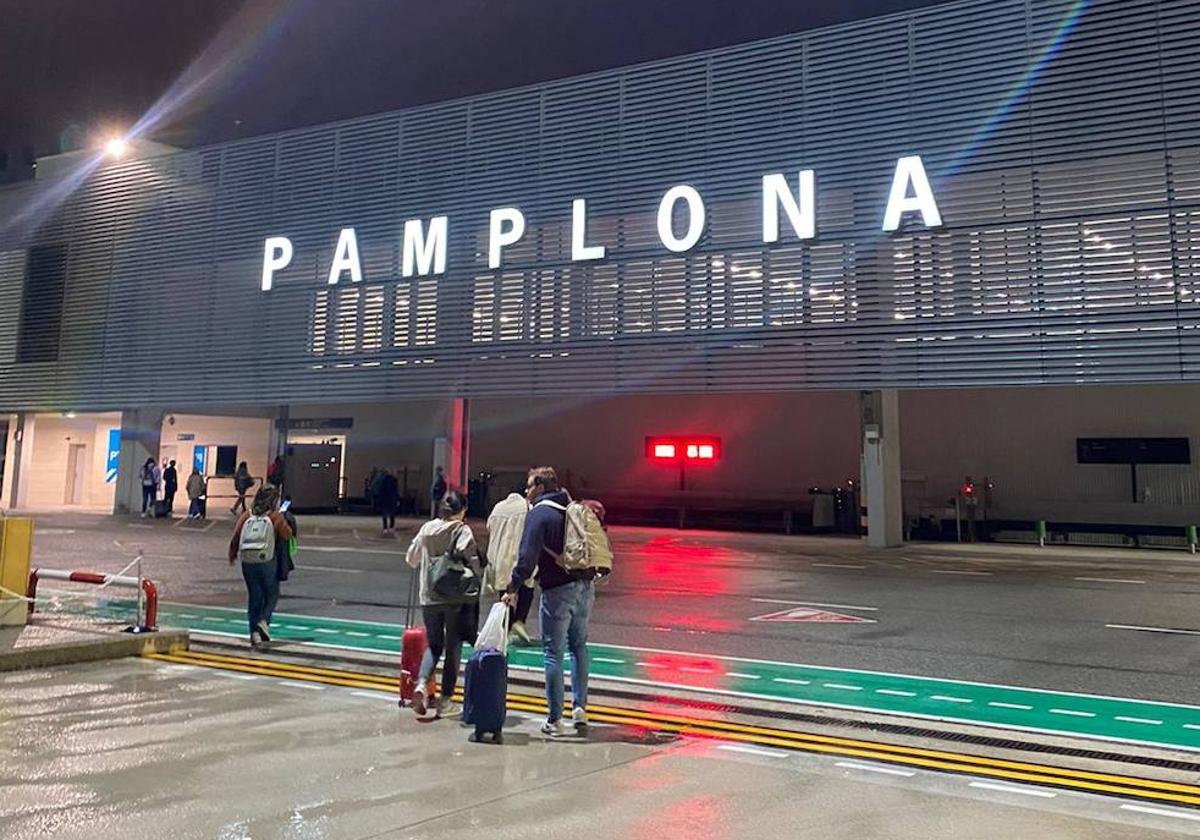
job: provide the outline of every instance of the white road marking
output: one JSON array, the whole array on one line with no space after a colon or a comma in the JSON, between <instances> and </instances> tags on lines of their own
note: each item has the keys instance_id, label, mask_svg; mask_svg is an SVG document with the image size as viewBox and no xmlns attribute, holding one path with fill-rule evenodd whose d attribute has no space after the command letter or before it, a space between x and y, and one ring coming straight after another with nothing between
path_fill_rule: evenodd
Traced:
<instances>
[{"instance_id":1,"label":"white road marking","mask_svg":"<svg viewBox=\"0 0 1200 840\"><path fill-rule=\"evenodd\" d=\"M304 552L351 553L362 554L372 554L403 557L406 552L397 550L364 548L347 546L313 546L305 544L300 550Z\"/></svg>"},{"instance_id":2,"label":"white road marking","mask_svg":"<svg viewBox=\"0 0 1200 840\"><path fill-rule=\"evenodd\" d=\"M895 768L854 763L855 762L836 762L835 766L854 770L906 777L911 777L917 774L913 771L903 770Z\"/></svg>"},{"instance_id":3,"label":"white road marking","mask_svg":"<svg viewBox=\"0 0 1200 840\"><path fill-rule=\"evenodd\" d=\"M626 660L606 657L594 657L590 660L594 662L613 664L625 664Z\"/></svg>"},{"instance_id":4,"label":"white road marking","mask_svg":"<svg viewBox=\"0 0 1200 840\"><path fill-rule=\"evenodd\" d=\"M739 672L726 672L726 676L735 678L757 680L761 678L759 675L748 674Z\"/></svg>"},{"instance_id":5,"label":"white road marking","mask_svg":"<svg viewBox=\"0 0 1200 840\"><path fill-rule=\"evenodd\" d=\"M1098 577L1091 577L1081 576L1073 578L1075 580L1089 582L1098 582L1122 584L1144 584L1145 580L1129 579L1121 579Z\"/></svg>"},{"instance_id":6,"label":"white road marking","mask_svg":"<svg viewBox=\"0 0 1200 840\"><path fill-rule=\"evenodd\" d=\"M711 675L715 673L713 669L709 668L699 668L687 666L680 666L678 670L689 673Z\"/></svg>"},{"instance_id":7,"label":"white road marking","mask_svg":"<svg viewBox=\"0 0 1200 840\"><path fill-rule=\"evenodd\" d=\"M1193 730L1200 730L1200 725L1194 724L1183 724L1183 728Z\"/></svg>"},{"instance_id":8,"label":"white road marking","mask_svg":"<svg viewBox=\"0 0 1200 840\"><path fill-rule=\"evenodd\" d=\"M773 681L781 684L800 685L810 685L812 681L804 680L779 677L775 677Z\"/></svg>"},{"instance_id":9,"label":"white road marking","mask_svg":"<svg viewBox=\"0 0 1200 840\"><path fill-rule=\"evenodd\" d=\"M822 683L823 687L840 690L861 691L862 687L836 683Z\"/></svg>"},{"instance_id":10,"label":"white road marking","mask_svg":"<svg viewBox=\"0 0 1200 840\"><path fill-rule=\"evenodd\" d=\"M915 697L917 693L913 692L889 689L877 689L875 693L883 695L906 697Z\"/></svg>"},{"instance_id":11,"label":"white road marking","mask_svg":"<svg viewBox=\"0 0 1200 840\"><path fill-rule=\"evenodd\" d=\"M195 619L201 617L195 614L182 613L178 615L180 618L189 619Z\"/></svg>"},{"instance_id":12,"label":"white road marking","mask_svg":"<svg viewBox=\"0 0 1200 840\"><path fill-rule=\"evenodd\" d=\"M377 634L375 638L386 640L398 641L402 639L401 636L382 634Z\"/></svg>"},{"instance_id":13,"label":"white road marking","mask_svg":"<svg viewBox=\"0 0 1200 840\"><path fill-rule=\"evenodd\" d=\"M390 703L396 702L395 697L390 693L365 691L361 690L352 690L347 693L353 696L361 697L376 700L384 700Z\"/></svg>"},{"instance_id":14,"label":"white road marking","mask_svg":"<svg viewBox=\"0 0 1200 840\"><path fill-rule=\"evenodd\" d=\"M835 568L861 570L867 568L865 565L833 563L821 563L816 562L809 564L814 567Z\"/></svg>"},{"instance_id":15,"label":"white road marking","mask_svg":"<svg viewBox=\"0 0 1200 840\"><path fill-rule=\"evenodd\" d=\"M932 695L931 700L966 704L974 702L970 699L941 695Z\"/></svg>"},{"instance_id":16,"label":"white road marking","mask_svg":"<svg viewBox=\"0 0 1200 840\"><path fill-rule=\"evenodd\" d=\"M346 636L361 637L369 637L372 635L367 633L356 631L344 631Z\"/></svg>"},{"instance_id":17,"label":"white road marking","mask_svg":"<svg viewBox=\"0 0 1200 840\"><path fill-rule=\"evenodd\" d=\"M223 677L247 681L251 681L259 679L257 675L236 673L221 671L214 671L214 674Z\"/></svg>"},{"instance_id":18,"label":"white road marking","mask_svg":"<svg viewBox=\"0 0 1200 840\"><path fill-rule=\"evenodd\" d=\"M1121 629L1168 634L1189 635L1200 635L1200 630L1196 630L1180 628L1171 628L1118 624L1106 624L1105 627L1111 629Z\"/></svg>"},{"instance_id":19,"label":"white road marking","mask_svg":"<svg viewBox=\"0 0 1200 840\"><path fill-rule=\"evenodd\" d=\"M335 634L339 632L338 630L329 628L314 628L314 631L318 633L331 634Z\"/></svg>"},{"instance_id":20,"label":"white road marking","mask_svg":"<svg viewBox=\"0 0 1200 840\"><path fill-rule=\"evenodd\" d=\"M326 686L322 685L283 679L276 679L275 681L280 684L289 687L299 688L309 690L325 690Z\"/></svg>"},{"instance_id":21,"label":"white road marking","mask_svg":"<svg viewBox=\"0 0 1200 840\"><path fill-rule=\"evenodd\" d=\"M203 618L204 621L213 622L224 623L227 619L220 617L207 616Z\"/></svg>"},{"instance_id":22,"label":"white road marking","mask_svg":"<svg viewBox=\"0 0 1200 840\"><path fill-rule=\"evenodd\" d=\"M992 572L968 570L931 570L932 574L954 575L977 576L990 576L994 574Z\"/></svg>"},{"instance_id":23,"label":"white road marking","mask_svg":"<svg viewBox=\"0 0 1200 840\"><path fill-rule=\"evenodd\" d=\"M1176 811L1131 804L1121 804L1120 809L1128 811L1152 815L1195 821L1200 821L1200 815L1181 811Z\"/></svg>"},{"instance_id":24,"label":"white road marking","mask_svg":"<svg viewBox=\"0 0 1200 840\"><path fill-rule=\"evenodd\" d=\"M1033 707L1029 705L1001 702L989 702L988 705L992 707L1031 711Z\"/></svg>"},{"instance_id":25,"label":"white road marking","mask_svg":"<svg viewBox=\"0 0 1200 840\"><path fill-rule=\"evenodd\" d=\"M1095 713L1074 710L1053 708L1048 711L1053 714L1090 718L1096 717Z\"/></svg>"},{"instance_id":26,"label":"white road marking","mask_svg":"<svg viewBox=\"0 0 1200 840\"><path fill-rule=\"evenodd\" d=\"M37 532L38 536L55 535L68 535L76 533L75 529L65 528L57 528L49 527L38 529Z\"/></svg>"},{"instance_id":27,"label":"white road marking","mask_svg":"<svg viewBox=\"0 0 1200 840\"><path fill-rule=\"evenodd\" d=\"M366 570L358 569L332 567L316 565L297 565L296 568L305 571L313 571L350 574L362 574ZM311 550L306 547L305 550Z\"/></svg>"},{"instance_id":28,"label":"white road marking","mask_svg":"<svg viewBox=\"0 0 1200 840\"><path fill-rule=\"evenodd\" d=\"M986 782L974 781L969 783L970 787L995 791L1019 795L1031 796L1041 798L1053 798L1057 796L1056 792L1027 788L1023 788Z\"/></svg>"},{"instance_id":29,"label":"white road marking","mask_svg":"<svg viewBox=\"0 0 1200 840\"><path fill-rule=\"evenodd\" d=\"M718 750L774 758L784 758L788 756L788 753L781 751L763 749L738 745L723 744L716 747Z\"/></svg>"},{"instance_id":30,"label":"white road marking","mask_svg":"<svg viewBox=\"0 0 1200 840\"><path fill-rule=\"evenodd\" d=\"M183 671L192 671L197 670L197 666L188 665L180 664L168 664L167 667L172 670Z\"/></svg>"},{"instance_id":31,"label":"white road marking","mask_svg":"<svg viewBox=\"0 0 1200 840\"><path fill-rule=\"evenodd\" d=\"M1159 720L1134 717L1124 716L1115 716L1114 719L1123 722L1150 725L1162 725L1163 721Z\"/></svg>"},{"instance_id":32,"label":"white road marking","mask_svg":"<svg viewBox=\"0 0 1200 840\"><path fill-rule=\"evenodd\" d=\"M879 607L811 602L779 599L763 598L752 598L752 602L789 605L818 607L840 609L846 609L864 611L878 611Z\"/></svg>"}]
</instances>

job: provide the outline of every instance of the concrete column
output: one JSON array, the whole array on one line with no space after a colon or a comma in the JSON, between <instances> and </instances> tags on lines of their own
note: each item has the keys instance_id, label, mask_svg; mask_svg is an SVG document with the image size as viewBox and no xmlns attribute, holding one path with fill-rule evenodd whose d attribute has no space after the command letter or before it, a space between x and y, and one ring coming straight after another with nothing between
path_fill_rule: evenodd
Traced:
<instances>
[{"instance_id":1,"label":"concrete column","mask_svg":"<svg viewBox=\"0 0 1200 840\"><path fill-rule=\"evenodd\" d=\"M8 509L15 510L22 506L27 496L27 485L33 448L34 416L23 413L10 416L10 430L6 447L6 474L4 478L4 498Z\"/></svg>"},{"instance_id":2,"label":"concrete column","mask_svg":"<svg viewBox=\"0 0 1200 840\"><path fill-rule=\"evenodd\" d=\"M138 513L141 509L141 488L139 478L140 468L149 457L158 461L164 412L161 408L143 408L122 412L121 423L121 434L114 502L114 514Z\"/></svg>"},{"instance_id":3,"label":"concrete column","mask_svg":"<svg viewBox=\"0 0 1200 840\"><path fill-rule=\"evenodd\" d=\"M469 477L470 447L470 407L469 400L462 398L456 398L451 403L448 420L446 439L447 443L445 468L448 483L451 487L459 489L465 494Z\"/></svg>"},{"instance_id":4,"label":"concrete column","mask_svg":"<svg viewBox=\"0 0 1200 840\"><path fill-rule=\"evenodd\" d=\"M903 543L903 523L898 392L894 389L862 392L860 401L863 441L861 461L863 501L867 508L867 545L874 547L893 547Z\"/></svg>"},{"instance_id":5,"label":"concrete column","mask_svg":"<svg viewBox=\"0 0 1200 840\"><path fill-rule=\"evenodd\" d=\"M287 405L279 405L276 416L272 424L271 430L268 459L268 464L272 462L276 456L285 455L288 432L288 426L291 408Z\"/></svg>"}]
</instances>

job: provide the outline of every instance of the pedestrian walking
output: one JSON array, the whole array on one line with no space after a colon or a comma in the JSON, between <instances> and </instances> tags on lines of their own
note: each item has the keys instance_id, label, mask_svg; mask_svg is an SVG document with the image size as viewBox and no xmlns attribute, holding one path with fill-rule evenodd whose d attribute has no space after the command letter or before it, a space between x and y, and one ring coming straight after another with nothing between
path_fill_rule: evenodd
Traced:
<instances>
[{"instance_id":1,"label":"pedestrian walking","mask_svg":"<svg viewBox=\"0 0 1200 840\"><path fill-rule=\"evenodd\" d=\"M173 508L174 498L178 491L178 477L175 460L170 460L167 467L163 472L163 500L165 504L167 515L173 514Z\"/></svg>"},{"instance_id":2,"label":"pedestrian walking","mask_svg":"<svg viewBox=\"0 0 1200 840\"><path fill-rule=\"evenodd\" d=\"M385 468L377 473L371 489L371 494L375 508L382 521L382 536L394 535L395 527L396 511L399 503L399 484L394 474L389 469Z\"/></svg>"},{"instance_id":3,"label":"pedestrian walking","mask_svg":"<svg viewBox=\"0 0 1200 840\"><path fill-rule=\"evenodd\" d=\"M448 490L448 487L442 466L435 467L435 476L431 488L431 518L437 517L441 503Z\"/></svg>"},{"instance_id":4,"label":"pedestrian walking","mask_svg":"<svg viewBox=\"0 0 1200 840\"><path fill-rule=\"evenodd\" d=\"M412 700L413 708L418 715L425 715L428 708L427 683L444 652L441 691L434 710L440 718L449 713L460 667L464 612L471 603L477 604L481 589L482 562L471 529L465 522L467 503L460 493L449 491L443 497L438 517L424 523L407 550L406 563L419 572L419 596L428 644L421 663Z\"/></svg>"},{"instance_id":5,"label":"pedestrian walking","mask_svg":"<svg viewBox=\"0 0 1200 840\"><path fill-rule=\"evenodd\" d=\"M549 714L541 732L553 738L568 734L563 719L565 654L569 650L572 660L573 723L577 734L586 734L589 664L587 647L588 625L595 598L594 581L602 568L611 568L611 550L601 524L590 506L573 502L561 487L553 467L540 467L529 471L525 495L532 505L526 517L518 557L503 600L511 607L516 606L519 590L534 573L542 590L540 617L545 665L545 688Z\"/></svg>"},{"instance_id":6,"label":"pedestrian walking","mask_svg":"<svg viewBox=\"0 0 1200 840\"><path fill-rule=\"evenodd\" d=\"M299 527L295 516L290 509L292 500L290 496L284 496L279 511L292 533L289 540L276 540L275 549L275 566L276 586L268 595L268 599L262 613L268 629L268 637L272 617L280 596L281 586L295 569L294 561L298 547Z\"/></svg>"},{"instance_id":7,"label":"pedestrian walking","mask_svg":"<svg viewBox=\"0 0 1200 840\"><path fill-rule=\"evenodd\" d=\"M278 597L276 546L279 541L288 542L293 534L283 515L277 509L278 496L274 488L262 487L256 494L249 511L241 513L235 525L228 549L228 557L230 565L240 561L247 592L247 613L251 646L256 647L270 641L269 626L270 611Z\"/></svg>"},{"instance_id":8,"label":"pedestrian walking","mask_svg":"<svg viewBox=\"0 0 1200 840\"><path fill-rule=\"evenodd\" d=\"M142 505L141 514L143 518L152 516L155 502L161 477L161 473L155 460L152 456L146 460L139 472L139 478L142 490Z\"/></svg>"},{"instance_id":9,"label":"pedestrian walking","mask_svg":"<svg viewBox=\"0 0 1200 840\"><path fill-rule=\"evenodd\" d=\"M487 550L488 565L487 576L493 592L503 594L506 590L517 562L522 535L529 507L529 501L520 493L513 492L495 506L487 520L488 537ZM532 641L525 626L534 598L534 580L531 575L518 589L516 604L509 610L509 644L528 644Z\"/></svg>"},{"instance_id":10,"label":"pedestrian walking","mask_svg":"<svg viewBox=\"0 0 1200 840\"><path fill-rule=\"evenodd\" d=\"M278 488L282 488L284 477L285 463L283 455L281 454L275 457L268 469L266 475L267 482Z\"/></svg>"},{"instance_id":11,"label":"pedestrian walking","mask_svg":"<svg viewBox=\"0 0 1200 840\"><path fill-rule=\"evenodd\" d=\"M237 500L231 508L231 513L236 515L240 512L246 512L246 496L250 489L255 483L253 477L250 475L247 462L243 461L237 467L234 478L234 488L237 495Z\"/></svg>"},{"instance_id":12,"label":"pedestrian walking","mask_svg":"<svg viewBox=\"0 0 1200 840\"><path fill-rule=\"evenodd\" d=\"M189 476L185 486L185 491L189 500L189 508L188 515L190 519L199 519L204 518L206 513L205 506L207 490L207 484L198 466L193 466L192 472Z\"/></svg>"}]
</instances>

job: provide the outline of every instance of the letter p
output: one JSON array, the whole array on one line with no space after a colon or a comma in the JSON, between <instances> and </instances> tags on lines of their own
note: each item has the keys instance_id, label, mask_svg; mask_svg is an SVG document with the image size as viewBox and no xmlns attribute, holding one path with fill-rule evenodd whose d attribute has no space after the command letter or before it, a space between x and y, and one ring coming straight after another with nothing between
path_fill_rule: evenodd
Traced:
<instances>
[{"instance_id":1,"label":"letter p","mask_svg":"<svg viewBox=\"0 0 1200 840\"><path fill-rule=\"evenodd\" d=\"M273 277L276 271L286 268L290 263L293 257L293 244L287 237L276 236L266 238L264 245L264 254L261 281L261 291L271 291L273 284Z\"/></svg>"}]
</instances>

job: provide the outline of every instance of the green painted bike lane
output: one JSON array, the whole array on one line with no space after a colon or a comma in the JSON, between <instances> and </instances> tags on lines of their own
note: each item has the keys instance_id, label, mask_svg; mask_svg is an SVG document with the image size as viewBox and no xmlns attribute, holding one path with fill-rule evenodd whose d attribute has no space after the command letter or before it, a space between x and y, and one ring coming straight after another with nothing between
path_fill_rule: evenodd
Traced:
<instances>
[{"instance_id":1,"label":"green painted bike lane","mask_svg":"<svg viewBox=\"0 0 1200 840\"><path fill-rule=\"evenodd\" d=\"M709 692L737 698L756 698L1085 737L1200 750L1200 707L865 671L607 645L590 644L591 671L594 676L647 685ZM273 640L376 652L399 654L403 625L277 613L272 624ZM181 627L197 632L246 638L245 611L230 608L170 603L160 605L160 624ZM540 649L512 648L509 657L512 667L542 670L544 662Z\"/></svg>"}]
</instances>

